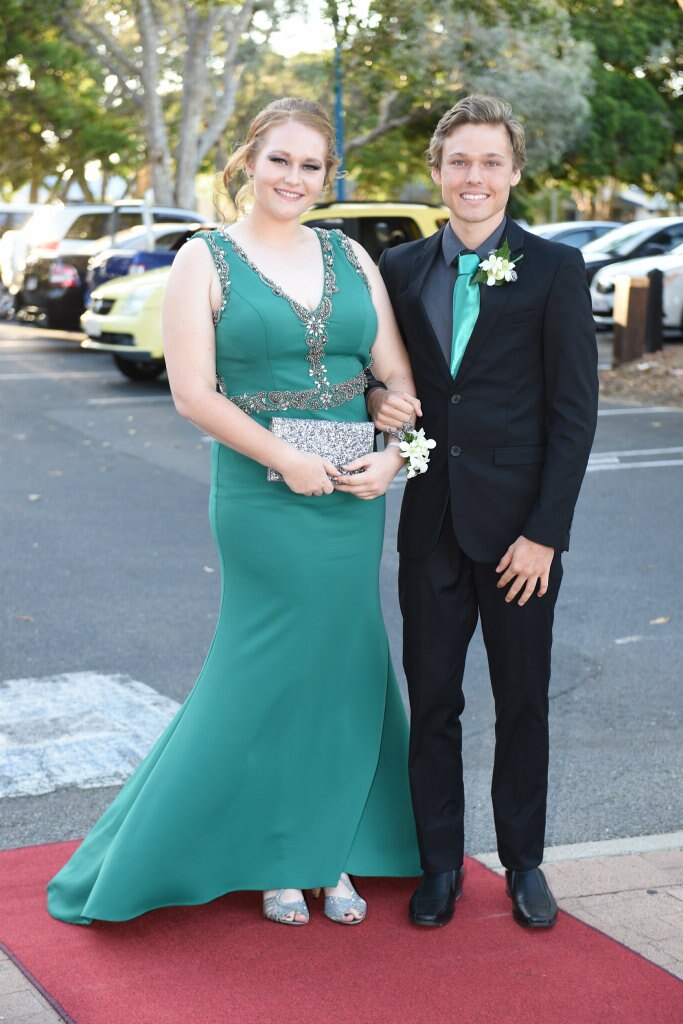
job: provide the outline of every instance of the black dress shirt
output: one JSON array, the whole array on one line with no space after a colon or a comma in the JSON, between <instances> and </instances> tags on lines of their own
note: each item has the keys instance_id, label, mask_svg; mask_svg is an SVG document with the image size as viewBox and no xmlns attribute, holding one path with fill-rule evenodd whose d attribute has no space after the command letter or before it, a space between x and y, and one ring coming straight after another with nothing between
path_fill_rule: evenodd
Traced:
<instances>
[{"instance_id":1,"label":"black dress shirt","mask_svg":"<svg viewBox=\"0 0 683 1024\"><path fill-rule=\"evenodd\" d=\"M491 252L499 248L503 241L507 226L507 216L487 239L474 250L468 249L453 231L450 222L445 227L442 238L442 258L437 257L433 264L425 284L422 299L431 324L444 354L446 362L450 364L453 323L453 293L458 270L457 265L457 257L464 252L475 252L481 260L486 259Z\"/></svg>"}]
</instances>

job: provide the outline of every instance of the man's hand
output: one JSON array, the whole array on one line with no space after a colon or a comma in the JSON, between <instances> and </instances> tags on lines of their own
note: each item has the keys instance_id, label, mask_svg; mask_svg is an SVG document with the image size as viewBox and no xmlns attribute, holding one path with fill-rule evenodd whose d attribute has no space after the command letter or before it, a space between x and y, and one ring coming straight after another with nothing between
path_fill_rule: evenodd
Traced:
<instances>
[{"instance_id":1,"label":"man's hand","mask_svg":"<svg viewBox=\"0 0 683 1024\"><path fill-rule=\"evenodd\" d=\"M415 418L422 416L422 409L419 399L405 392L387 390L380 388L374 388L367 397L367 407L376 429L380 431L393 430L399 431L406 422L413 422Z\"/></svg>"},{"instance_id":2,"label":"man's hand","mask_svg":"<svg viewBox=\"0 0 683 1024\"><path fill-rule=\"evenodd\" d=\"M500 590L511 583L505 598L506 603L511 602L521 593L518 603L522 607L532 595L538 586L537 596L541 597L547 593L550 569L554 555L554 549L537 543L520 536L507 550L496 568L496 572L502 573L497 586Z\"/></svg>"}]
</instances>

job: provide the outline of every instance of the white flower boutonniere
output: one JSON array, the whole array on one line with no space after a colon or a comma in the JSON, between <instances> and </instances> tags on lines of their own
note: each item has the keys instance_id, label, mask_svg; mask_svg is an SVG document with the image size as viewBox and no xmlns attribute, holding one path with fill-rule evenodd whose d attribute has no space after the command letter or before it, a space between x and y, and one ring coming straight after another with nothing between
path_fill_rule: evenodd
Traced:
<instances>
[{"instance_id":1,"label":"white flower boutonniere","mask_svg":"<svg viewBox=\"0 0 683 1024\"><path fill-rule=\"evenodd\" d=\"M411 479L417 475L425 473L428 468L430 450L436 447L436 442L432 439L427 438L423 428L416 430L412 424L406 422L400 431L389 431L397 440L389 443L399 448L400 453L405 460L406 478Z\"/></svg>"},{"instance_id":2,"label":"white flower boutonniere","mask_svg":"<svg viewBox=\"0 0 683 1024\"><path fill-rule=\"evenodd\" d=\"M497 286L509 282L517 281L516 263L523 258L521 254L516 260L509 260L511 250L506 239L500 248L490 253L488 258L480 262L478 271L472 278L473 283L491 286Z\"/></svg>"}]
</instances>

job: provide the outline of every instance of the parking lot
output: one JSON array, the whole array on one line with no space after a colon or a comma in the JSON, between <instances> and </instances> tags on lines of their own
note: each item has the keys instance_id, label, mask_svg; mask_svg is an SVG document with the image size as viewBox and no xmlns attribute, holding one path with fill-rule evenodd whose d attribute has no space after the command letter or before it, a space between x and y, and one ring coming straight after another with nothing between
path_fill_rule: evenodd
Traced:
<instances>
[{"instance_id":1,"label":"parking lot","mask_svg":"<svg viewBox=\"0 0 683 1024\"><path fill-rule=\"evenodd\" d=\"M106 356L80 350L78 336L12 323L0 325L1 491L2 682L14 680L15 725L0 724L5 750L31 767L32 791L9 794L8 774L0 774L0 847L9 847L80 836L112 797L113 779L151 743L153 735L194 683L211 638L218 606L219 573L207 519L209 441L175 413L165 379L140 384L126 380ZM552 694L552 754L548 845L669 832L681 827L677 787L683 768L680 741L680 665L683 652L680 589L683 561L680 526L683 497L683 410L605 403L601 408L596 443L577 511L558 609ZM469 658L466 683L465 740L468 851L477 853L495 849L488 793L492 751L492 708L483 649L478 641ZM397 482L389 493L382 590L386 619L397 667L400 662L400 624L395 593L395 531L403 484ZM16 725L17 694L24 694L23 733ZM84 691L101 702L92 706L73 696ZM93 749L102 755L93 769Z\"/></svg>"}]
</instances>

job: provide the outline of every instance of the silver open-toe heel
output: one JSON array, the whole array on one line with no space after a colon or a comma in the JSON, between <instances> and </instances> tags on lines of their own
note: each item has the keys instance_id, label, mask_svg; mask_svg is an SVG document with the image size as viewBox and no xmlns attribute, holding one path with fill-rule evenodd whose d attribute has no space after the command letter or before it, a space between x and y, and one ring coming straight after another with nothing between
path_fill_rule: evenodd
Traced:
<instances>
[{"instance_id":1,"label":"silver open-toe heel","mask_svg":"<svg viewBox=\"0 0 683 1024\"><path fill-rule=\"evenodd\" d=\"M263 897L263 914L266 919L278 923L297 926L308 924L309 919L309 912L304 898L290 902L284 902L280 895L285 891L279 888L274 896ZM306 921L296 920L296 913L305 915Z\"/></svg>"},{"instance_id":2,"label":"silver open-toe heel","mask_svg":"<svg viewBox=\"0 0 683 1024\"><path fill-rule=\"evenodd\" d=\"M355 890L347 874L343 873L340 878L340 882L349 893L349 897L337 896L325 896L324 915L334 922L346 925L358 925L364 920L367 910L367 903ZM350 919L345 916L354 910L360 912L360 917Z\"/></svg>"}]
</instances>

